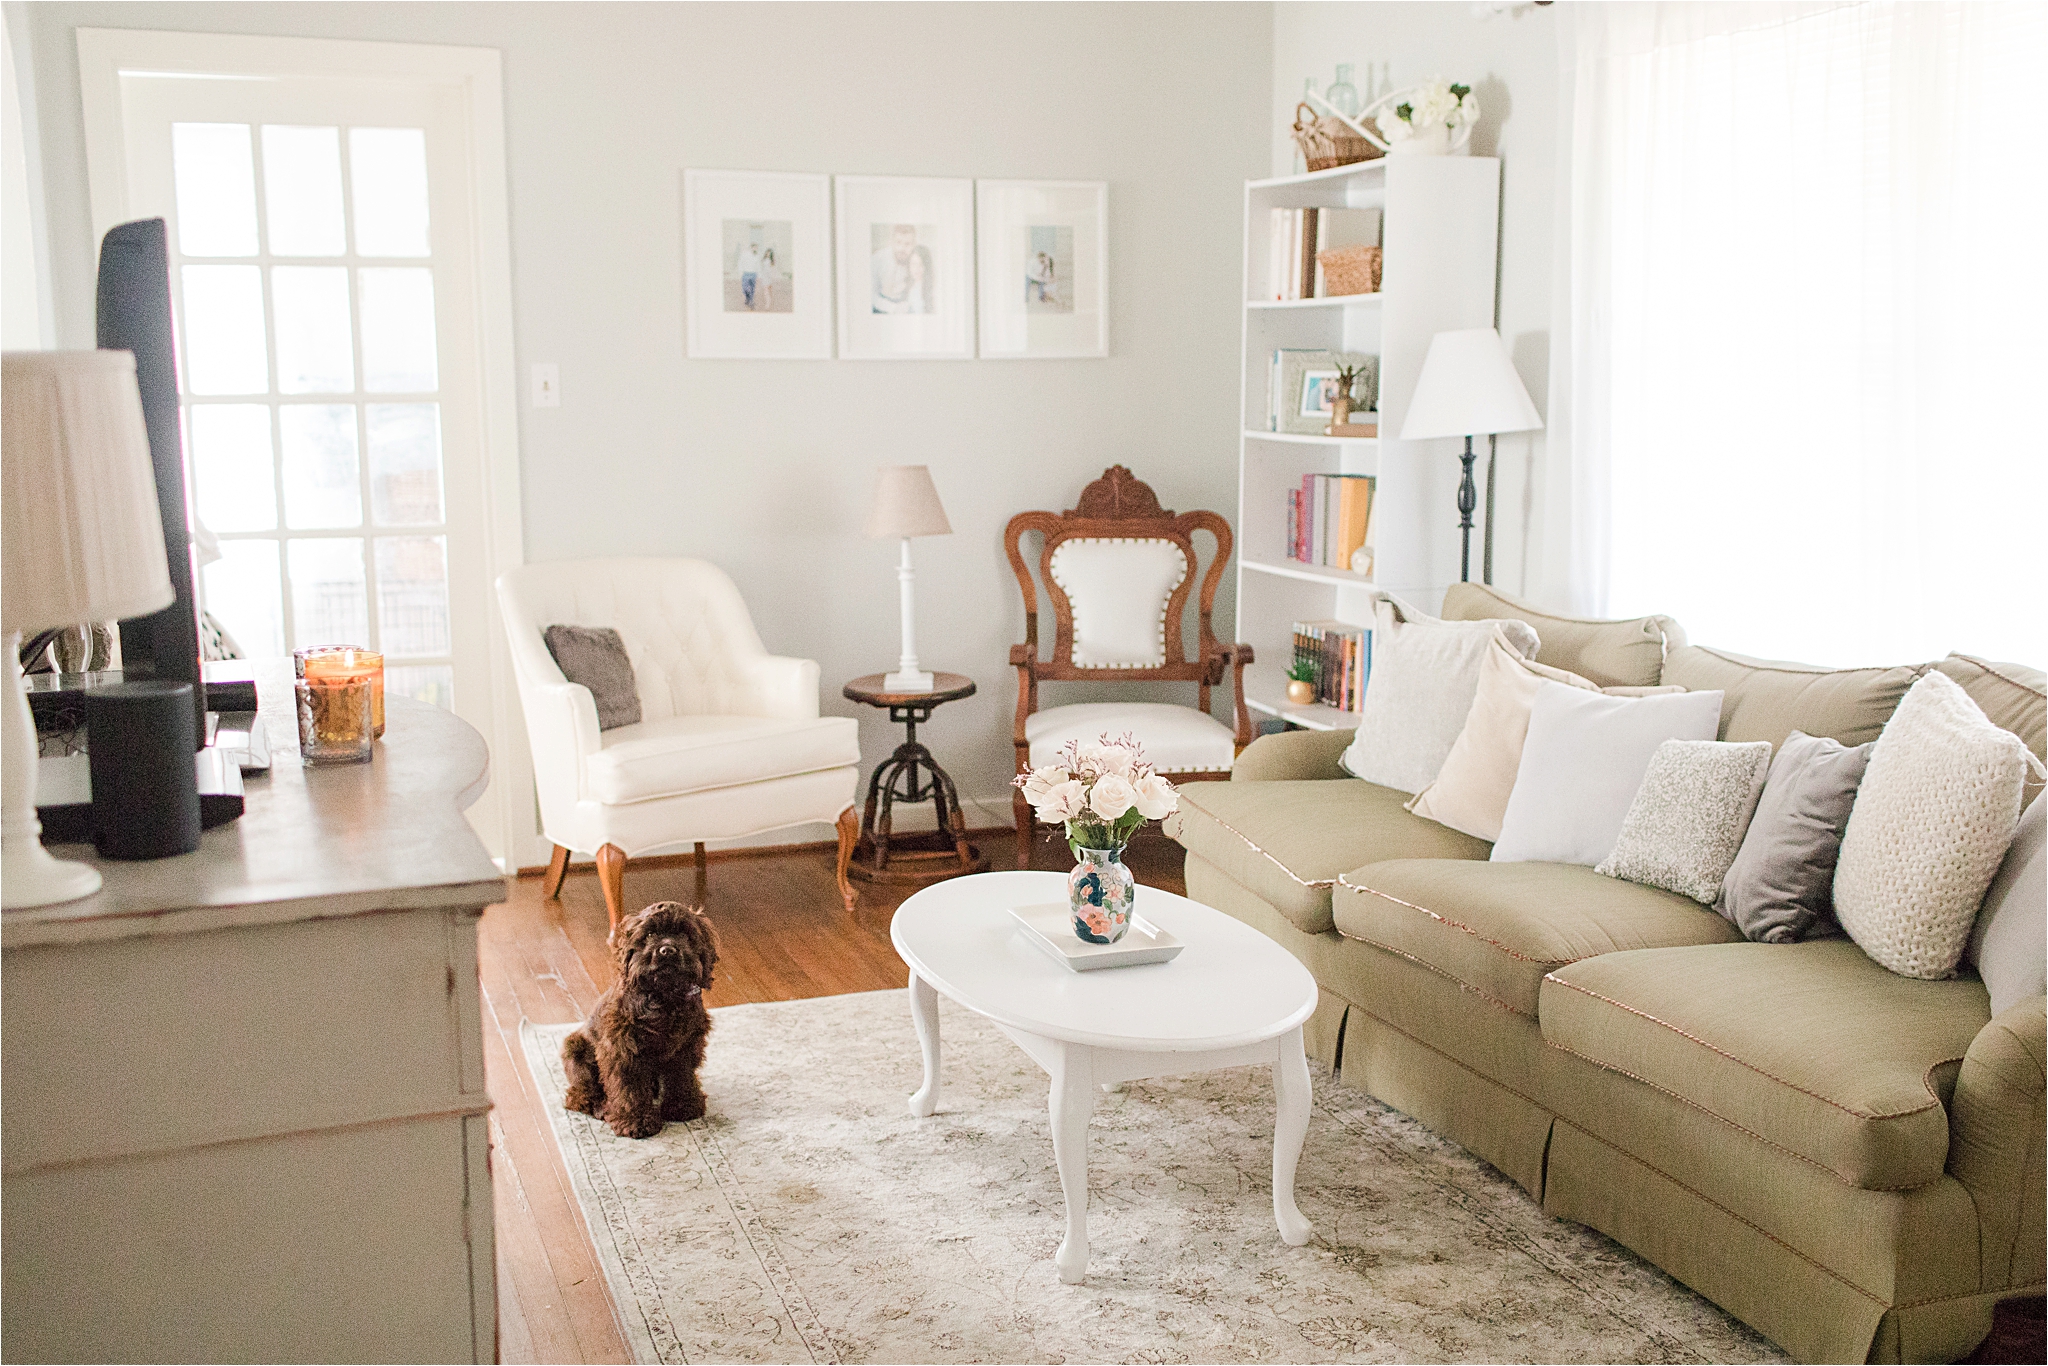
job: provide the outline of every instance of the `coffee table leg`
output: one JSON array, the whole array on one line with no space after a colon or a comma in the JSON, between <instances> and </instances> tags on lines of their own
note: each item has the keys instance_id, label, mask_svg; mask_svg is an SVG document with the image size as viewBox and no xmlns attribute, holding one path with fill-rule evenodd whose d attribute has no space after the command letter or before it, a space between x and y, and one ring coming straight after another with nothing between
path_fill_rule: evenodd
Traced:
<instances>
[{"instance_id":1,"label":"coffee table leg","mask_svg":"<svg viewBox=\"0 0 2048 1366\"><path fill-rule=\"evenodd\" d=\"M936 1110L940 1080L940 1027L937 1007L938 995L934 987L913 972L909 976L908 985L913 1019L921 1048L924 1067L924 1079L921 1088L908 1099L909 1112L917 1118L930 1117Z\"/></svg>"},{"instance_id":2,"label":"coffee table leg","mask_svg":"<svg viewBox=\"0 0 2048 1366\"><path fill-rule=\"evenodd\" d=\"M1055 1158L1066 1205L1066 1233L1054 1259L1061 1281L1076 1285L1084 1281L1089 1254L1087 1227L1088 1188L1087 1177L1087 1129L1094 1103L1089 1051L1084 1045L1060 1044L1058 1069L1053 1074L1050 1090L1050 1117Z\"/></svg>"},{"instance_id":3,"label":"coffee table leg","mask_svg":"<svg viewBox=\"0 0 2048 1366\"><path fill-rule=\"evenodd\" d=\"M1277 1041L1278 1049L1274 1070L1276 1109L1273 1161L1273 1196L1275 1219L1284 1243L1296 1247L1308 1242L1312 1227L1299 1211L1294 1198L1294 1179L1307 1128L1311 1101L1311 1082L1306 1063L1301 1029L1297 1027Z\"/></svg>"}]
</instances>

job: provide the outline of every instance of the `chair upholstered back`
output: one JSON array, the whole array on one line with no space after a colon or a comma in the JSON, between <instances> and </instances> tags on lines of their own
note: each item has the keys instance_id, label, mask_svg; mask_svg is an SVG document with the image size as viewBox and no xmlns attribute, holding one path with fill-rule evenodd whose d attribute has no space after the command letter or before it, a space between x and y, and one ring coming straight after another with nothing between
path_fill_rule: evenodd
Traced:
<instances>
[{"instance_id":1,"label":"chair upholstered back","mask_svg":"<svg viewBox=\"0 0 2048 1366\"><path fill-rule=\"evenodd\" d=\"M644 721L680 716L744 714L758 710L750 701L754 684L746 666L766 653L740 593L725 572L707 561L686 558L612 557L528 565L507 572L503 597L514 664L524 682L565 682L541 635L547 626L561 624L617 629L634 668Z\"/></svg>"},{"instance_id":2,"label":"chair upholstered back","mask_svg":"<svg viewBox=\"0 0 2048 1366\"><path fill-rule=\"evenodd\" d=\"M1227 657L1212 633L1212 610L1216 589L1233 547L1228 521L1212 511L1177 514L1162 507L1152 489L1119 465L1085 487L1075 507L1061 514L1040 511L1020 513L1005 528L1005 547L1026 606L1026 651L1036 660L1040 647L1037 582L1042 580L1054 620L1052 659L1037 666L1038 679L1151 679L1192 681L1202 684L1201 706L1206 710L1208 686L1220 681ZM1182 623L1198 564L1193 534L1200 529L1215 537L1216 551L1200 581L1197 650L1191 659L1186 651ZM1023 537L1033 531L1043 536L1035 577L1024 555Z\"/></svg>"}]
</instances>

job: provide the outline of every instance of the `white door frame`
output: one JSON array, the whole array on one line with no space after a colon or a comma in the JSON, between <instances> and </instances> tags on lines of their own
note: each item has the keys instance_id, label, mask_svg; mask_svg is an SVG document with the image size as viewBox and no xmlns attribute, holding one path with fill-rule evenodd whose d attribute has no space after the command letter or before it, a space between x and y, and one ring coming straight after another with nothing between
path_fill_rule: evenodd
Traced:
<instances>
[{"instance_id":1,"label":"white door frame","mask_svg":"<svg viewBox=\"0 0 2048 1366\"><path fill-rule=\"evenodd\" d=\"M201 74L234 78L331 77L403 80L453 89L465 124L467 192L473 207L479 404L475 427L480 434L487 575L483 598L494 606L496 575L524 562L501 57L495 49L361 41L79 28L77 38L94 244L112 227L129 219L127 151L120 76L123 71ZM490 852L508 873L543 860L534 811L531 762L499 614L490 609L490 752L493 781L469 815Z\"/></svg>"}]
</instances>

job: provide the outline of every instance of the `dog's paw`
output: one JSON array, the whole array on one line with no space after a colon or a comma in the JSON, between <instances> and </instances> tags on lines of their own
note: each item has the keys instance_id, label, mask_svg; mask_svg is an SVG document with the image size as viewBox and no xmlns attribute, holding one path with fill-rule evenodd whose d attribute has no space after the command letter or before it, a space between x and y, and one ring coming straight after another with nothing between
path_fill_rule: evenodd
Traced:
<instances>
[{"instance_id":1,"label":"dog's paw","mask_svg":"<svg viewBox=\"0 0 2048 1366\"><path fill-rule=\"evenodd\" d=\"M665 1120L679 1122L688 1122L704 1116L706 1109L705 1098L701 1094L666 1100L662 1110L662 1116Z\"/></svg>"},{"instance_id":2,"label":"dog's paw","mask_svg":"<svg viewBox=\"0 0 2048 1366\"><path fill-rule=\"evenodd\" d=\"M601 1101L601 1094L593 1088L580 1084L570 1085L566 1093L563 1104L566 1110L592 1115L597 1114Z\"/></svg>"},{"instance_id":3,"label":"dog's paw","mask_svg":"<svg viewBox=\"0 0 2048 1366\"><path fill-rule=\"evenodd\" d=\"M612 1131L619 1137L634 1139L653 1138L665 1125L659 1114L635 1113L609 1118L607 1122Z\"/></svg>"}]
</instances>

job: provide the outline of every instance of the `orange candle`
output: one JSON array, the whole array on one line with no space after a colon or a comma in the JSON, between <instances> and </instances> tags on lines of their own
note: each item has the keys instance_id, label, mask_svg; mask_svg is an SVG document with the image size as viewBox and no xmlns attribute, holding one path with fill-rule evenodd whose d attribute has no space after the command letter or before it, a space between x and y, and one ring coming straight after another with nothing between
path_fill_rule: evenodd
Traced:
<instances>
[{"instance_id":1,"label":"orange candle","mask_svg":"<svg viewBox=\"0 0 2048 1366\"><path fill-rule=\"evenodd\" d=\"M326 646L295 652L298 675L310 681L348 681L362 678L369 682L372 729L375 737L382 737L385 727L384 704L384 659L382 653L352 646Z\"/></svg>"}]
</instances>

